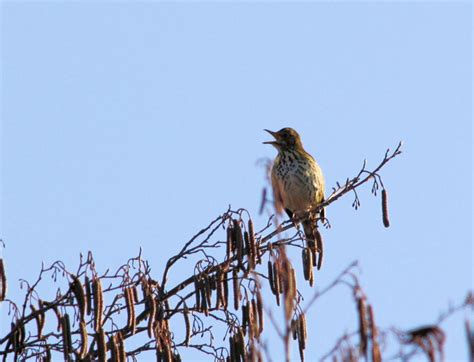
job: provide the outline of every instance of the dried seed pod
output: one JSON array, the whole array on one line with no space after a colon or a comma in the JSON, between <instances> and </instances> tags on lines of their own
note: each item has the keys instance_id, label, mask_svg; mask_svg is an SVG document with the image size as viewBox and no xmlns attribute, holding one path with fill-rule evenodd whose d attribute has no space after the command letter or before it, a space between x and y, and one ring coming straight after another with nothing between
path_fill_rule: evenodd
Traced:
<instances>
[{"instance_id":1,"label":"dried seed pod","mask_svg":"<svg viewBox=\"0 0 474 362\"><path fill-rule=\"evenodd\" d=\"M92 284L92 288L94 303L94 323L95 331L98 332L102 325L103 303L103 295L102 286L100 278L94 277Z\"/></svg>"},{"instance_id":2,"label":"dried seed pod","mask_svg":"<svg viewBox=\"0 0 474 362\"><path fill-rule=\"evenodd\" d=\"M81 320L84 320L86 312L87 306L87 300L85 295L83 286L80 280L75 276L73 276L73 281L71 284L71 288L77 301L78 306L79 310L79 316Z\"/></svg>"},{"instance_id":3,"label":"dried seed pod","mask_svg":"<svg viewBox=\"0 0 474 362\"><path fill-rule=\"evenodd\" d=\"M186 333L185 341L184 343L187 348L189 345L190 340L191 336L191 328L189 316L189 312L187 306L184 307L183 315L185 323Z\"/></svg>"},{"instance_id":4,"label":"dried seed pod","mask_svg":"<svg viewBox=\"0 0 474 362\"><path fill-rule=\"evenodd\" d=\"M111 354L110 362L118 362L119 360L119 350L117 342L116 337L115 335L111 335L109 338L109 343Z\"/></svg>"},{"instance_id":5,"label":"dried seed pod","mask_svg":"<svg viewBox=\"0 0 474 362\"><path fill-rule=\"evenodd\" d=\"M101 362L107 362L107 346L106 342L105 335L103 328L99 328L99 330L96 334L96 341L98 348L98 361Z\"/></svg>"},{"instance_id":6,"label":"dried seed pod","mask_svg":"<svg viewBox=\"0 0 474 362\"><path fill-rule=\"evenodd\" d=\"M237 310L239 309L239 303L241 298L240 291L240 287L239 282L237 269L233 269L232 272L233 287L234 303L234 309Z\"/></svg>"},{"instance_id":7,"label":"dried seed pod","mask_svg":"<svg viewBox=\"0 0 474 362\"><path fill-rule=\"evenodd\" d=\"M4 301L6 297L7 291L7 281L4 263L2 258L0 258L0 302Z\"/></svg>"},{"instance_id":8,"label":"dried seed pod","mask_svg":"<svg viewBox=\"0 0 474 362\"><path fill-rule=\"evenodd\" d=\"M86 296L87 301L86 305L87 307L86 309L87 315L90 315L92 311L92 297L91 284L89 279L86 275L84 283L85 284Z\"/></svg>"},{"instance_id":9,"label":"dried seed pod","mask_svg":"<svg viewBox=\"0 0 474 362\"><path fill-rule=\"evenodd\" d=\"M364 298L358 298L357 303L358 310L359 326L359 336L360 344L359 342L360 349L360 353L367 358L368 335L368 331L366 311L366 304Z\"/></svg>"},{"instance_id":10,"label":"dried seed pod","mask_svg":"<svg viewBox=\"0 0 474 362\"><path fill-rule=\"evenodd\" d=\"M125 288L124 294L125 294L127 313L127 329L129 329L130 330L132 335L134 335L136 331L135 306L134 308L135 303L133 290L129 287L130 288Z\"/></svg>"},{"instance_id":11,"label":"dried seed pod","mask_svg":"<svg viewBox=\"0 0 474 362\"><path fill-rule=\"evenodd\" d=\"M323 252L324 248L322 235L321 234L317 228L316 228L314 233L315 235L316 244L318 251L319 256L318 258L317 265L314 265L314 264L316 261L317 260L313 260L313 265L317 267L317 270L321 270L320 269L323 263Z\"/></svg>"},{"instance_id":12,"label":"dried seed pod","mask_svg":"<svg viewBox=\"0 0 474 362\"><path fill-rule=\"evenodd\" d=\"M153 293L149 293L147 297L147 303L150 313L149 313L147 329L148 334L149 338L152 338L153 334L154 323L156 318L156 313L157 309L155 297L154 297Z\"/></svg>"},{"instance_id":13,"label":"dried seed pod","mask_svg":"<svg viewBox=\"0 0 474 362\"><path fill-rule=\"evenodd\" d=\"M384 188L381 193L382 205L382 209L383 223L386 228L387 228L391 225L390 224L388 209L388 199L387 192Z\"/></svg>"},{"instance_id":14,"label":"dried seed pod","mask_svg":"<svg viewBox=\"0 0 474 362\"><path fill-rule=\"evenodd\" d=\"M72 337L70 327L70 323L69 316L70 315L66 314L61 318L62 324L62 329L63 347L64 361L69 361L70 360L69 355L72 351Z\"/></svg>"},{"instance_id":15,"label":"dried seed pod","mask_svg":"<svg viewBox=\"0 0 474 362\"><path fill-rule=\"evenodd\" d=\"M116 336L118 349L119 354L117 355L119 356L118 361L121 362L126 362L127 360L126 351L125 349L123 337L121 332L118 332Z\"/></svg>"},{"instance_id":16,"label":"dried seed pod","mask_svg":"<svg viewBox=\"0 0 474 362\"><path fill-rule=\"evenodd\" d=\"M81 343L81 348L79 352L79 359L83 360L86 356L88 351L88 337L86 324L84 321L80 321L80 326L79 324L80 329Z\"/></svg>"}]
</instances>

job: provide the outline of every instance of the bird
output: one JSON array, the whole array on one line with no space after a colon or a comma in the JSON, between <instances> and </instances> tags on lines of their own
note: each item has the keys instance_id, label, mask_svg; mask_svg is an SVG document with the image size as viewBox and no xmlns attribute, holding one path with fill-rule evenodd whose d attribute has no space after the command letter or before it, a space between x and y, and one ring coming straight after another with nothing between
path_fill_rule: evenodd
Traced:
<instances>
[{"instance_id":1,"label":"bird","mask_svg":"<svg viewBox=\"0 0 474 362\"><path fill-rule=\"evenodd\" d=\"M311 216L311 211L315 209L325 198L324 193L325 183L322 171L315 159L304 149L300 136L294 129L287 127L276 132L265 129L275 140L262 143L272 145L277 149L278 153L273 163L271 171L271 181L276 212L281 214L284 210L292 220L302 222L305 235L308 245L314 246L314 235L317 219L325 220L325 213L324 208L316 215Z\"/></svg>"}]
</instances>

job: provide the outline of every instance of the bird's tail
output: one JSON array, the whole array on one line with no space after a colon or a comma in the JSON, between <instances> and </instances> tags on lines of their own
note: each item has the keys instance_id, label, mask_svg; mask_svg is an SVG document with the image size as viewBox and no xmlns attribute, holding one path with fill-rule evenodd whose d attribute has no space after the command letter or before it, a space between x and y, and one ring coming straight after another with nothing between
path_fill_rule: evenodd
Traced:
<instances>
[{"instance_id":1,"label":"bird's tail","mask_svg":"<svg viewBox=\"0 0 474 362\"><path fill-rule=\"evenodd\" d=\"M323 262L323 240L321 235L318 229L316 221L311 219L307 219L302 222L303 228L304 233L306 238L308 248L311 250L313 265L317 267L318 271L321 267Z\"/></svg>"}]
</instances>

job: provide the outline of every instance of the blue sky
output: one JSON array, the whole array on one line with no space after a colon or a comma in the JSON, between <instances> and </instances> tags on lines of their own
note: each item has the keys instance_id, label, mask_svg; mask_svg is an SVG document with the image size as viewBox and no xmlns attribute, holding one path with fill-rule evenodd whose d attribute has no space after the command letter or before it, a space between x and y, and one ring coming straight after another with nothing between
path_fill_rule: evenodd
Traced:
<instances>
[{"instance_id":1,"label":"blue sky","mask_svg":"<svg viewBox=\"0 0 474 362\"><path fill-rule=\"evenodd\" d=\"M470 2L106 2L83 2L1 2L1 80L2 159L1 228L11 296L16 301L23 293L17 290L19 278L33 280L42 264L60 259L75 268L79 254L92 250L100 268L117 267L142 247L156 274L183 243L231 204L234 208L246 207L261 225L265 220L257 215L264 179L263 170L255 165L258 158L275 156L275 150L261 143L269 138L262 130L291 126L300 132L307 150L317 158L324 172L329 190L336 183L356 174L364 159L374 167L387 149L404 140L404 153L383 170L382 175L389 193L392 228L382 228L379 199L374 199L368 187L361 192L361 209L353 211L350 196L327 210L333 227L323 232L326 242L326 264L316 278L318 286L326 285L355 258L361 265L361 281L382 327L410 328L434 322L450 303L461 301L472 284L472 10ZM324 353L342 332L356 329L355 312L349 292L340 288L312 308L308 355L316 358ZM462 314L446 324L448 361L467 359ZM176 281L192 272L189 267L178 270ZM3 317L2 331L8 321Z\"/></svg>"}]
</instances>

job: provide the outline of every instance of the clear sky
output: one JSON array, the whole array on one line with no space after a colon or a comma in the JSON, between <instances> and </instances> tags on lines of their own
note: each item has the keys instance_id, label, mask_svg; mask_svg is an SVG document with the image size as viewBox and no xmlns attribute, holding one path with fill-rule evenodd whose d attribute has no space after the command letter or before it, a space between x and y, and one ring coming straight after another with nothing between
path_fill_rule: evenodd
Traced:
<instances>
[{"instance_id":1,"label":"clear sky","mask_svg":"<svg viewBox=\"0 0 474 362\"><path fill-rule=\"evenodd\" d=\"M324 171L328 187L355 175L365 158L374 167L387 149L404 140L404 153L383 170L382 175L389 193L392 228L383 228L379 200L370 195L370 185L361 192L361 209L353 211L351 196L331 206L327 212L333 227L324 231L326 249L324 270L317 274L316 285L324 286L354 259L361 263L361 280L381 327L411 328L434 322L451 302L461 302L472 284L472 6L470 2L146 2L22 2L4 1L1 5L1 159L2 163L1 230L11 298L19 302L18 278L34 280L42 264L61 259L74 269L80 252L93 251L100 269L116 268L142 247L156 274L184 242L229 206L248 208L260 225L266 221L257 215L264 178L262 169L256 166L257 159L275 156L275 150L261 143L269 138L262 130L291 126L300 132L307 150L316 157ZM327 351L342 332L356 330L355 310L348 290L339 289L314 306L310 314L308 357L315 359ZM462 314L446 324L448 361L466 360L467 356ZM191 273L190 267L177 270L176 281ZM0 325L2 332L9 322L4 317ZM187 354L188 359L203 357Z\"/></svg>"}]
</instances>

